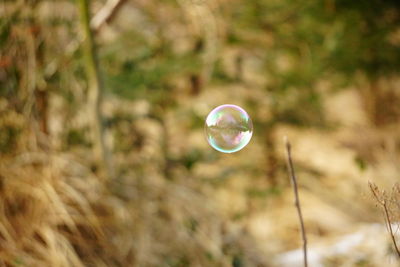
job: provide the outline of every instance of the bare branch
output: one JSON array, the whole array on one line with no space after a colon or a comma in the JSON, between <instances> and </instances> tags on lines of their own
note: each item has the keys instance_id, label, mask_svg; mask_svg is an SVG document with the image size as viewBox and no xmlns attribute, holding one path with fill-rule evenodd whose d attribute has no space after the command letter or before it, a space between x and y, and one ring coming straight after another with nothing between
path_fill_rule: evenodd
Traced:
<instances>
[{"instance_id":1,"label":"bare branch","mask_svg":"<svg viewBox=\"0 0 400 267\"><path fill-rule=\"evenodd\" d=\"M291 183L293 188L295 200L295 206L297 210L300 223L302 239L303 241L304 266L306 267L308 266L307 255L307 240L305 228L301 208L298 191L297 180L294 169L291 156L291 146L286 136L284 139L286 147L287 157L287 165L289 176L291 180Z\"/></svg>"},{"instance_id":2,"label":"bare branch","mask_svg":"<svg viewBox=\"0 0 400 267\"><path fill-rule=\"evenodd\" d=\"M368 182L371 191L377 202L382 206L385 216L385 221L387 225L388 230L394 246L396 252L399 258L400 258L400 251L397 244L393 231L389 211L387 206L387 202L385 198L384 192L383 191L383 196L379 196L380 193L378 187L374 184L370 182Z\"/></svg>"}]
</instances>

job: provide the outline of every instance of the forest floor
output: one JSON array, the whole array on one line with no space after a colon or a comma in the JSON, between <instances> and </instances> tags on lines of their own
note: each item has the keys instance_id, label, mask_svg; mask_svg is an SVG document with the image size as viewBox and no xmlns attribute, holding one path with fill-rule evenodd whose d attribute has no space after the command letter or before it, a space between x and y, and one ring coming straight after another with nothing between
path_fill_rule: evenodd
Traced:
<instances>
[{"instance_id":1,"label":"forest floor","mask_svg":"<svg viewBox=\"0 0 400 267\"><path fill-rule=\"evenodd\" d=\"M121 15L98 36L100 58L105 75L113 76L128 92L133 92L131 98L111 93L116 88L107 88L104 98L104 113L107 123L106 140L113 149L112 160L116 175L115 179L102 180L96 171L91 148L82 136L86 138L88 121L84 92L85 82L77 75L81 70L64 69L65 91L55 89L49 93L49 136L42 136L32 125L36 122L8 109L8 100L1 101L0 110L7 114L1 121L6 125L21 121L21 133L16 146L22 148L0 157L0 213L0 249L0 264L19 266L132 266L302 266L302 243L292 190L285 165L286 157L283 140L286 135L292 144L294 163L298 179L300 197L308 240L310 266L399 266L382 214L368 187L369 180L389 192L399 178L400 170L399 143L400 125L390 125L380 128L371 126L357 88L353 88L321 93L323 101L322 111L329 127L294 126L277 121L268 133L262 131L271 119L272 97L266 89L265 75L260 71L262 62L250 48L231 47L222 43L220 61L223 75L230 78L222 82L216 79L206 84L198 94L191 92L187 72L168 79L150 67L159 63L157 55L148 56L141 67L133 48L139 31L150 40L144 46L158 40L159 30L176 51L192 52L195 41L188 26L168 19L181 16L181 9L172 11L149 1L148 12L159 23L157 27L131 2L121 11ZM245 108L255 123L253 137L249 144L238 153L226 154L215 151L206 141L203 127L206 116L216 106L230 103ZM65 8L55 8L49 1L46 16L60 12L72 21L76 20L75 5L69 1L64 1ZM244 52L241 81L235 80L236 53ZM271 168L267 157L272 153L277 157L273 180L267 174ZM150 80L161 88L148 88L141 76L151 72ZM267 151L265 135L270 135L276 151ZM121 61L107 66L107 53ZM142 90L146 92L135 100L134 92ZM76 143L70 144L66 135L76 137ZM396 237L399 228L396 222L392 222ZM162 71L171 67L163 61ZM256 42L269 36L254 37ZM148 1L137 1L145 7Z\"/></svg>"}]
</instances>

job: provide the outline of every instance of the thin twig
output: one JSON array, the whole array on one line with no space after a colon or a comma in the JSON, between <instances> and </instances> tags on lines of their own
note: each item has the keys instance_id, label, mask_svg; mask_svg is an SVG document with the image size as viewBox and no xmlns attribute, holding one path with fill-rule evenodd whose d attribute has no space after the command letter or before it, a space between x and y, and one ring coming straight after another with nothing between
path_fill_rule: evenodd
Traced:
<instances>
[{"instance_id":1,"label":"thin twig","mask_svg":"<svg viewBox=\"0 0 400 267\"><path fill-rule=\"evenodd\" d=\"M392 228L392 224L390 218L386 203L386 201L385 200L383 206L389 230L392 241L398 256L400 259L400 252L398 247L397 244L396 240L394 236Z\"/></svg>"},{"instance_id":2,"label":"thin twig","mask_svg":"<svg viewBox=\"0 0 400 267\"><path fill-rule=\"evenodd\" d=\"M108 0L105 5L101 8L91 20L90 23L91 28L95 31L98 31L104 24L109 22L114 18L117 13L119 9L126 1L127 0Z\"/></svg>"},{"instance_id":3,"label":"thin twig","mask_svg":"<svg viewBox=\"0 0 400 267\"><path fill-rule=\"evenodd\" d=\"M308 266L307 255L307 240L305 228L301 208L298 191L297 180L294 169L291 156L291 146L286 136L284 139L286 147L287 157L287 166L289 175L293 189L294 192L295 202L294 204L297 210L300 223L302 239L303 241L304 266L306 267Z\"/></svg>"},{"instance_id":4,"label":"thin twig","mask_svg":"<svg viewBox=\"0 0 400 267\"><path fill-rule=\"evenodd\" d=\"M368 182L370 189L377 202L378 203L382 206L385 216L385 220L387 224L388 230L394 246L396 252L399 258L400 258L400 251L398 247L397 242L394 235L392 227L392 225L389 213L387 206L387 203L384 195L381 199L379 196L377 191L379 190L377 186L374 184L370 182Z\"/></svg>"}]
</instances>

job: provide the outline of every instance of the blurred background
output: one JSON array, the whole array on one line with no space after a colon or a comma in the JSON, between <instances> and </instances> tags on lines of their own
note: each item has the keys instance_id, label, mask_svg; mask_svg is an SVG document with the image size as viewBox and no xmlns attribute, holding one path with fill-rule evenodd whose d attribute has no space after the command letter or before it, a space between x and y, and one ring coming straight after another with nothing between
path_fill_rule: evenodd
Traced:
<instances>
[{"instance_id":1,"label":"blurred background","mask_svg":"<svg viewBox=\"0 0 400 267\"><path fill-rule=\"evenodd\" d=\"M369 190L368 180L387 190L393 224L398 221L400 158L400 2L396 0L345 1L341 0L312 0L303 2L284 0L1 0L0 5L0 266L302 266L301 240L290 181L287 175L283 137L287 136L291 140L309 246L310 266L397 266L398 261L384 222L384 216ZM225 155L208 146L204 134L204 122L207 115L216 106L227 103L241 106L249 113L254 125L253 139L242 151Z\"/></svg>"}]
</instances>

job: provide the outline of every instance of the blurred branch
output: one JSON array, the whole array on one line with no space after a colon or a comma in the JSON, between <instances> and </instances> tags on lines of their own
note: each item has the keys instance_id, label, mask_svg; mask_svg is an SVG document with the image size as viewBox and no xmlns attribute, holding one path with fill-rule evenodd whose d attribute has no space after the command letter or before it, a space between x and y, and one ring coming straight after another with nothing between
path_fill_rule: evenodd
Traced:
<instances>
[{"instance_id":1,"label":"blurred branch","mask_svg":"<svg viewBox=\"0 0 400 267\"><path fill-rule=\"evenodd\" d=\"M298 191L297 180L294 169L291 156L291 146L286 136L285 139L284 138L287 154L287 165L289 176L291 179L291 183L293 188L295 199L295 205L297 210L301 228L301 232L303 243L304 267L308 267L307 256L307 240L302 213L300 203Z\"/></svg>"},{"instance_id":2,"label":"blurred branch","mask_svg":"<svg viewBox=\"0 0 400 267\"><path fill-rule=\"evenodd\" d=\"M91 19L90 24L91 28L95 31L98 31L105 23L109 23L115 16L120 8L127 0L108 0L106 3L95 16Z\"/></svg>"},{"instance_id":3,"label":"blurred branch","mask_svg":"<svg viewBox=\"0 0 400 267\"><path fill-rule=\"evenodd\" d=\"M91 30L97 33L105 23L110 23L115 17L122 6L127 0L108 0L104 6L100 10L90 21L90 26ZM73 41L66 46L65 52L61 59L56 58L46 66L45 72L45 76L48 78L55 74L59 67L63 62L68 60L78 49L80 45L83 41L83 38L80 38Z\"/></svg>"},{"instance_id":4,"label":"blurred branch","mask_svg":"<svg viewBox=\"0 0 400 267\"><path fill-rule=\"evenodd\" d=\"M382 206L385 216L385 220L387 224L388 230L390 235L396 252L399 258L400 258L400 251L397 245L397 243L393 232L392 225L389 213L385 196L384 192L383 191L381 198L379 195L380 193L378 187L374 184L370 182L368 182L371 191L377 203Z\"/></svg>"},{"instance_id":5,"label":"blurred branch","mask_svg":"<svg viewBox=\"0 0 400 267\"><path fill-rule=\"evenodd\" d=\"M90 118L93 142L94 153L97 163L101 163L101 167L104 168L107 176L111 176L111 166L105 142L104 133L104 129L102 121L101 106L103 88L103 84L100 73L96 47L92 30L90 26L90 8L88 0L78 0L81 22L81 26L83 33L83 51L85 62L86 73L88 81L88 106L90 114Z\"/></svg>"}]
</instances>

